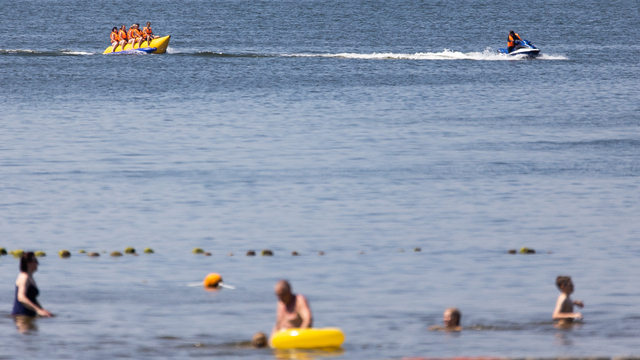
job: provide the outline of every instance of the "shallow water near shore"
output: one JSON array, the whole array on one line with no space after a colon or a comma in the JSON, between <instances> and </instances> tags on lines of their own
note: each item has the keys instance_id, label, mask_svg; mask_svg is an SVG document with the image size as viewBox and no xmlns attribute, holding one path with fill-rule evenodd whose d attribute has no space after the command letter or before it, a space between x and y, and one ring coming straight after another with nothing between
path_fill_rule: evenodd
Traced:
<instances>
[{"instance_id":1,"label":"shallow water near shore","mask_svg":"<svg viewBox=\"0 0 640 360\"><path fill-rule=\"evenodd\" d=\"M545 0L517 9L505 1L420 2L276 1L153 1L124 15L104 3L37 0L18 2L0 1L0 220L0 248L46 251L35 277L41 292L40 303L58 316L23 325L22 334L10 316L19 261L9 256L0 256L0 358L274 358L397 359L405 357L491 356L505 358L542 358L640 355L640 221L640 85L639 45L625 43L640 36L637 1L562 3ZM248 348L246 343L256 331L270 332L275 314L274 282L284 277L311 302L316 327L340 327L347 337L341 351L278 352ZM112 25L152 21L155 33L173 35L166 55L102 56ZM556 329L550 318L558 293L553 281L560 274L572 275L576 288L573 298L585 301L584 321L568 330ZM495 53L512 28L543 50L539 59L510 58ZM440 323L445 307L460 307L464 331L454 334L426 330ZM210 292L192 285L214 271L236 288ZM244 256L247 250L272 249L274 257ZM134 246L140 255L108 256L129 246ZM506 254L523 246L536 249L535 255ZM195 246L213 253L209 257L190 253ZM81 250L101 252L96 259L77 252ZM73 253L67 260L56 255L63 248ZM145 247L154 248L155 254L141 254Z\"/></svg>"}]
</instances>

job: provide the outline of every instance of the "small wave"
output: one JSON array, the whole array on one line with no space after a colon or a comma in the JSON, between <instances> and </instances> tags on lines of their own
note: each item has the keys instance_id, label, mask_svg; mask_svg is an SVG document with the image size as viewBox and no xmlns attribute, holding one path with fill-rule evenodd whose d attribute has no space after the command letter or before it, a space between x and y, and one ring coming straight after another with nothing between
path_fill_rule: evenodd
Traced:
<instances>
[{"instance_id":1,"label":"small wave","mask_svg":"<svg viewBox=\"0 0 640 360\"><path fill-rule=\"evenodd\" d=\"M225 53L219 52L202 51L192 54L197 56L212 57L220 57L243 58L262 58L281 57L282 55L263 54L249 53Z\"/></svg>"},{"instance_id":2,"label":"small wave","mask_svg":"<svg viewBox=\"0 0 640 360\"><path fill-rule=\"evenodd\" d=\"M95 55L96 53L80 51L66 50L61 50L62 54L67 55Z\"/></svg>"},{"instance_id":3,"label":"small wave","mask_svg":"<svg viewBox=\"0 0 640 360\"><path fill-rule=\"evenodd\" d=\"M38 52L34 50L22 49L0 49L0 54L31 54L36 53Z\"/></svg>"},{"instance_id":4,"label":"small wave","mask_svg":"<svg viewBox=\"0 0 640 360\"><path fill-rule=\"evenodd\" d=\"M0 55L35 56L77 56L94 55L95 53L81 51L69 50L66 49L49 51L41 51L29 49L0 49Z\"/></svg>"},{"instance_id":5,"label":"small wave","mask_svg":"<svg viewBox=\"0 0 640 360\"><path fill-rule=\"evenodd\" d=\"M568 60L570 59L566 56L564 55L548 54L542 53L535 59L540 60Z\"/></svg>"}]
</instances>

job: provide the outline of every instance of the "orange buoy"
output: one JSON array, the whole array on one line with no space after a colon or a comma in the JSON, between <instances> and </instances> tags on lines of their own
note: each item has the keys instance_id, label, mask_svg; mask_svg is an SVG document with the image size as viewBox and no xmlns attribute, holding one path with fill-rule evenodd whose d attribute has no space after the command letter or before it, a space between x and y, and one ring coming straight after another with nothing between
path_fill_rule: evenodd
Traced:
<instances>
[{"instance_id":1,"label":"orange buoy","mask_svg":"<svg viewBox=\"0 0 640 360\"><path fill-rule=\"evenodd\" d=\"M215 288L219 287L222 281L222 279L220 275L216 273L209 273L205 278L203 282L204 287L207 288Z\"/></svg>"}]
</instances>

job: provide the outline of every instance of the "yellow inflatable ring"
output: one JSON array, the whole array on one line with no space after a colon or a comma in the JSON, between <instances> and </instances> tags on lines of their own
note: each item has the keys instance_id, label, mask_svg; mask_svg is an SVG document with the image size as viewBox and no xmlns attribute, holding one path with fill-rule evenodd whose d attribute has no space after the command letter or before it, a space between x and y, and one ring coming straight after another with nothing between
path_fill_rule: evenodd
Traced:
<instances>
[{"instance_id":1,"label":"yellow inflatable ring","mask_svg":"<svg viewBox=\"0 0 640 360\"><path fill-rule=\"evenodd\" d=\"M300 349L323 348L338 348L344 341L345 337L342 331L337 328L333 328L303 329L295 328L280 331L274 334L271 339L271 347L278 349Z\"/></svg>"}]
</instances>

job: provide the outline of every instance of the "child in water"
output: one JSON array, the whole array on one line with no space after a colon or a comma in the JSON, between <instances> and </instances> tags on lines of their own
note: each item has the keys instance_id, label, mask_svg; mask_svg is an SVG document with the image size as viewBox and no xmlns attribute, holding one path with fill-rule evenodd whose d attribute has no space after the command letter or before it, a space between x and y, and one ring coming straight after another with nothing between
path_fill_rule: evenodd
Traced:
<instances>
[{"instance_id":1,"label":"child in water","mask_svg":"<svg viewBox=\"0 0 640 360\"><path fill-rule=\"evenodd\" d=\"M583 301L572 301L570 297L574 290L574 286L570 277L568 276L558 276L556 280L556 286L562 292L559 296L552 316L553 320L559 320L558 325L562 325L571 324L574 319L582 319L581 313L573 313L573 307L574 305L580 308L584 307Z\"/></svg>"},{"instance_id":2,"label":"child in water","mask_svg":"<svg viewBox=\"0 0 640 360\"><path fill-rule=\"evenodd\" d=\"M429 328L429 330L438 331L444 331L457 332L462 330L462 327L460 325L461 316L461 312L457 308L453 307L445 310L443 314L443 322L444 326L433 326Z\"/></svg>"}]
</instances>

